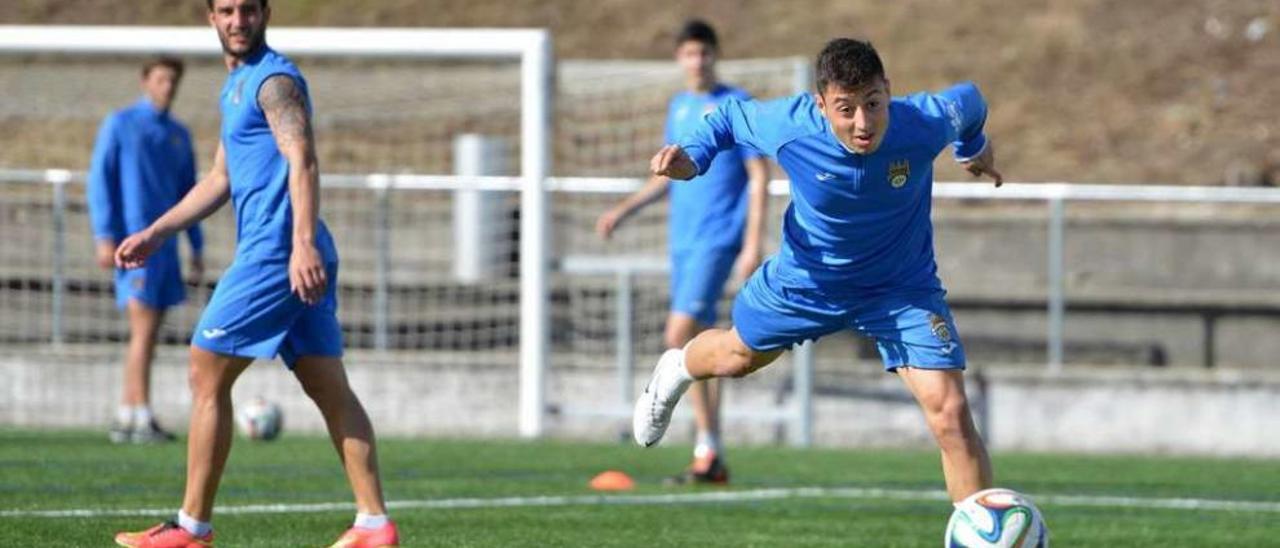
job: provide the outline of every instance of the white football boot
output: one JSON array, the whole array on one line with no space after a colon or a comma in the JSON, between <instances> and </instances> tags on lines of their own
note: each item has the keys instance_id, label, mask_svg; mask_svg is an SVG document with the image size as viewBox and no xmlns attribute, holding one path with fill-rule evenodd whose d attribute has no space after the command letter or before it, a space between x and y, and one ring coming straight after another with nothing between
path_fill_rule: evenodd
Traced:
<instances>
[{"instance_id":1,"label":"white football boot","mask_svg":"<svg viewBox=\"0 0 1280 548\"><path fill-rule=\"evenodd\" d=\"M637 401L633 413L633 433L636 443L644 447L649 447L660 441L668 427L673 411L679 400L694 380L687 372L684 362L684 351L680 349L669 349L660 357L652 377Z\"/></svg>"}]
</instances>

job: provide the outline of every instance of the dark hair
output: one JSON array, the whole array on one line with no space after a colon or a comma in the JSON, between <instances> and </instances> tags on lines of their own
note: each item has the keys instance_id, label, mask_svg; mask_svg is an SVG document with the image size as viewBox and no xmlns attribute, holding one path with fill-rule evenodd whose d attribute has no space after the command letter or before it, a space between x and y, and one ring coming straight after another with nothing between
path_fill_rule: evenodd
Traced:
<instances>
[{"instance_id":1,"label":"dark hair","mask_svg":"<svg viewBox=\"0 0 1280 548\"><path fill-rule=\"evenodd\" d=\"M214 0L206 0L206 4L209 11L213 11L213 4ZM259 0L260 6L261 8L266 9L268 6L268 0Z\"/></svg>"},{"instance_id":2,"label":"dark hair","mask_svg":"<svg viewBox=\"0 0 1280 548\"><path fill-rule=\"evenodd\" d=\"M870 42L847 38L838 38L830 40L818 56L816 63L815 77L818 93L824 93L829 85L833 84L844 89L854 89L870 83L877 77L884 78L884 70L880 57Z\"/></svg>"},{"instance_id":3,"label":"dark hair","mask_svg":"<svg viewBox=\"0 0 1280 548\"><path fill-rule=\"evenodd\" d=\"M166 67L174 71L177 78L180 79L183 75L185 67L183 61L176 57L165 55L161 55L152 58L145 62L141 70L141 74L144 79L149 76L150 72L157 67Z\"/></svg>"},{"instance_id":4,"label":"dark hair","mask_svg":"<svg viewBox=\"0 0 1280 548\"><path fill-rule=\"evenodd\" d=\"M714 50L719 50L717 35L711 25L702 20L696 19L692 19L685 22L678 33L675 42L676 48L688 41L694 41L702 43Z\"/></svg>"}]
</instances>

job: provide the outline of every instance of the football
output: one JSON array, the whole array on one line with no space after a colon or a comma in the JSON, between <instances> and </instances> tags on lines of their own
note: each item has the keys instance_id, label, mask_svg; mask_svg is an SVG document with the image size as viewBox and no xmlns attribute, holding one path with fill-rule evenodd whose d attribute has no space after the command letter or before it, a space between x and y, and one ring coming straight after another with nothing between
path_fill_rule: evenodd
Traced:
<instances>
[{"instance_id":1,"label":"football","mask_svg":"<svg viewBox=\"0 0 1280 548\"><path fill-rule=\"evenodd\" d=\"M978 492L957 503L947 526L944 546L950 548L964 547L969 548L1047 548L1049 544L1048 532L1038 508L1024 495L1009 489L993 488Z\"/></svg>"},{"instance_id":2,"label":"football","mask_svg":"<svg viewBox=\"0 0 1280 548\"><path fill-rule=\"evenodd\" d=\"M262 398L255 398L238 406L236 414L236 422L243 435L252 440L267 441L277 438L281 434L283 416L279 406Z\"/></svg>"}]
</instances>

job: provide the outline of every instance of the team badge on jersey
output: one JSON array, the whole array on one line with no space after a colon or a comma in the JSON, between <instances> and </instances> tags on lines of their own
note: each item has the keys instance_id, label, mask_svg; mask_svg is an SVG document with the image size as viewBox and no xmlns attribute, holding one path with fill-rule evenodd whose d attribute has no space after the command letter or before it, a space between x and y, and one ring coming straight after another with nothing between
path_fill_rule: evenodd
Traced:
<instances>
[{"instance_id":1,"label":"team badge on jersey","mask_svg":"<svg viewBox=\"0 0 1280 548\"><path fill-rule=\"evenodd\" d=\"M909 161L904 159L891 162L888 171L888 178L890 185L894 188L902 188L907 182L910 174Z\"/></svg>"},{"instance_id":2,"label":"team badge on jersey","mask_svg":"<svg viewBox=\"0 0 1280 548\"><path fill-rule=\"evenodd\" d=\"M945 319L937 314L930 314L930 328L935 337L944 343L950 342L952 338L949 327Z\"/></svg>"},{"instance_id":3,"label":"team badge on jersey","mask_svg":"<svg viewBox=\"0 0 1280 548\"><path fill-rule=\"evenodd\" d=\"M929 316L930 326L930 330L935 337L942 345L944 352L949 354L954 350L955 346L952 333L950 327L945 318L940 315L931 313Z\"/></svg>"}]
</instances>

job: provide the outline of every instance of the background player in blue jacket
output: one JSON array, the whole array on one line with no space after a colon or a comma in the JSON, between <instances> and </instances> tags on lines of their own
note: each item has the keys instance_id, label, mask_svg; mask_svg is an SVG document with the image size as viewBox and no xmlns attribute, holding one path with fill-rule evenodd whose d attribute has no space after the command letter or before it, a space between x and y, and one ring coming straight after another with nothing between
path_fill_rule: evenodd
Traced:
<instances>
[{"instance_id":1,"label":"background player in blue jacket","mask_svg":"<svg viewBox=\"0 0 1280 548\"><path fill-rule=\"evenodd\" d=\"M256 359L280 356L321 412L353 493L357 513L352 527L334 545L349 548L398 546L398 532L387 516L378 470L374 432L364 407L349 385L342 359L342 333L337 317L338 249L320 216L319 171L308 86L296 65L266 45L266 29L271 13L266 0L207 0L208 19L221 41L228 76L220 94L221 138L212 169L181 202L148 227L128 237L116 252L117 263L128 268L142 265L168 235L208 215L231 200L237 223L237 244L234 261L223 274L192 336L190 375L192 402L184 500L176 518L143 531L120 533L114 538L119 545L143 548L181 548L213 544L213 504L232 441L232 388L239 375Z\"/></svg>"},{"instance_id":2,"label":"background player in blue jacket","mask_svg":"<svg viewBox=\"0 0 1280 548\"><path fill-rule=\"evenodd\" d=\"M176 238L168 238L144 267L130 270L115 268L113 255L117 244L129 234L144 229L175 204L190 190L195 181L195 165L192 141L188 129L169 113L183 74L183 62L173 57L157 57L144 64L141 74L142 97L133 104L106 117L99 132L92 157L87 190L88 206L95 243L96 263L104 269L114 270L116 306L127 311L130 335L125 362L122 399L115 425L109 434L114 443L172 441L174 436L159 426L150 409L150 372L159 329L167 309L184 301L185 293ZM199 279L203 272L203 236L197 223L186 230L192 250L190 266L194 278Z\"/></svg>"},{"instance_id":3,"label":"background player in blue jacket","mask_svg":"<svg viewBox=\"0 0 1280 548\"><path fill-rule=\"evenodd\" d=\"M731 269L745 280L761 263L764 219L767 206L768 165L765 159L751 147L737 146L715 157L703 174L689 184L671 185L668 176L652 175L644 187L600 216L595 229L605 239L627 218L648 204L669 195L669 250L671 258L670 296L671 302L665 330L666 347L679 350L701 331L716 324L717 306ZM719 52L717 37L712 27L701 20L692 20L684 24L676 39L675 60L684 73L686 88L670 100L665 127L665 143L672 143L728 98L751 99L745 91L717 81L715 65ZM697 433L693 463L674 480L683 483L726 483L730 474L724 462L719 430L720 384L715 378L693 384L692 394Z\"/></svg>"},{"instance_id":4,"label":"background player in blue jacket","mask_svg":"<svg viewBox=\"0 0 1280 548\"><path fill-rule=\"evenodd\" d=\"M768 102L727 101L676 144L661 149L650 164L654 174L687 180L702 172L719 153L746 144L776 158L791 180L791 203L784 217L782 249L757 271L735 299L732 329L709 329L681 349L664 353L634 411L636 442L648 447L662 438L676 402L694 379L745 375L768 364L790 345L849 328L875 339L886 370L897 374L915 397L940 448L948 492L957 501L993 483L988 455L970 414L963 383L964 351L937 275L930 220L933 160L948 145L954 146L956 159L975 175L988 174L1000 185L1003 178L994 167L993 148L983 132L988 107L975 86L966 82L936 93L893 98L880 58L869 42L836 38L823 49L816 62L817 92Z\"/></svg>"}]
</instances>

